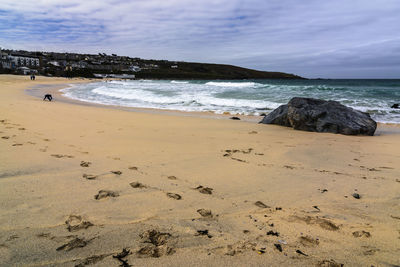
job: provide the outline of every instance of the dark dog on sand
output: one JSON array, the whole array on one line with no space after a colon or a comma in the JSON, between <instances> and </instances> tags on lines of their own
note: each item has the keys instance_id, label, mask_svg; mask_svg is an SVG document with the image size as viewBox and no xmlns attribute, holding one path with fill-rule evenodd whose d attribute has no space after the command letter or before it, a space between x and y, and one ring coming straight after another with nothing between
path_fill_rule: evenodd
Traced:
<instances>
[{"instance_id":1,"label":"dark dog on sand","mask_svg":"<svg viewBox=\"0 0 400 267\"><path fill-rule=\"evenodd\" d=\"M43 99L44 102L47 98L49 101L52 101L52 95L50 94L45 94L44 98Z\"/></svg>"}]
</instances>

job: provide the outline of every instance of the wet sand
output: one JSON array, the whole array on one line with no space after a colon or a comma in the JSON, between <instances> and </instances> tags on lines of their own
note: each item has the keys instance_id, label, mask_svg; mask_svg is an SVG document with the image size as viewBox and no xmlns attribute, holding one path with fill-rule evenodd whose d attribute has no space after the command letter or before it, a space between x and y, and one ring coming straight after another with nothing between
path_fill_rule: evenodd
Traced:
<instances>
[{"instance_id":1,"label":"wet sand","mask_svg":"<svg viewBox=\"0 0 400 267\"><path fill-rule=\"evenodd\" d=\"M59 89L67 84L86 81L39 77L33 82L26 76L0 75L0 266L120 266L254 266L400 266L400 170L400 130L398 126L379 125L377 135L372 137L309 133L271 125L260 125L251 121L234 121L223 117L184 116L161 111L135 112L96 105L79 105L63 100L57 95L53 103L25 93L26 89Z\"/></svg>"}]
</instances>

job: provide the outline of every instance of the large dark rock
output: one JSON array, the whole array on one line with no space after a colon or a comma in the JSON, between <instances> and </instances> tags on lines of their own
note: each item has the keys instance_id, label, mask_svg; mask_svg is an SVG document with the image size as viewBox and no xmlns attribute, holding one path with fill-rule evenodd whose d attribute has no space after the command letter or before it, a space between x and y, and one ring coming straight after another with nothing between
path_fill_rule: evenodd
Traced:
<instances>
[{"instance_id":1,"label":"large dark rock","mask_svg":"<svg viewBox=\"0 0 400 267\"><path fill-rule=\"evenodd\" d=\"M377 125L375 121L371 118L369 114L347 107L335 101L328 101L316 99L295 97L291 99L287 105L282 105L263 118L263 120L259 123L270 124L276 124L293 128L299 130L318 132L323 132L338 133L348 135L374 135Z\"/></svg>"}]
</instances>

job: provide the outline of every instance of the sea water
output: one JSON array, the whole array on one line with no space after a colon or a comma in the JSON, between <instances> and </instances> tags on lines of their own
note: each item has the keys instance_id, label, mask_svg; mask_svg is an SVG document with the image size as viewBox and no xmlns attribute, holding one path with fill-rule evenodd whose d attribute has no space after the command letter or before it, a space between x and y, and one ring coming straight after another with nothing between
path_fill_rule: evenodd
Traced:
<instances>
[{"instance_id":1,"label":"sea water","mask_svg":"<svg viewBox=\"0 0 400 267\"><path fill-rule=\"evenodd\" d=\"M263 113L268 113L279 106L286 103L293 97L308 97L338 101L345 105L361 111L370 113L376 121L386 123L400 123L400 109L392 109L391 106L395 103L400 103L400 80L250 80L232 81L224 80L202 81L194 80L186 81L164 80L127 80L125 81L104 81L85 84L74 85L63 90L64 96L77 100L101 104L129 107L162 109L195 112L210 111L220 114L226 112L233 114L254 115L259 115Z\"/></svg>"}]
</instances>

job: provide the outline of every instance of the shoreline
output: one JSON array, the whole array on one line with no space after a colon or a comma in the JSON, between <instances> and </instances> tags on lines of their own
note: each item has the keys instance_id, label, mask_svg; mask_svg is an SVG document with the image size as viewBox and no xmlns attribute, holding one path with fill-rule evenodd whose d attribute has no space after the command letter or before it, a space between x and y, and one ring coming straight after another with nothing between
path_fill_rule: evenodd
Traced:
<instances>
[{"instance_id":1,"label":"shoreline","mask_svg":"<svg viewBox=\"0 0 400 267\"><path fill-rule=\"evenodd\" d=\"M102 266L120 266L120 261L113 257L125 250L129 252L122 258L133 266L335 266L346 265L400 266L399 252L400 242L399 228L400 148L399 127L379 125L377 136L347 136L336 134L299 131L279 126L193 116L171 116L165 112L129 112L119 109L55 101L49 102L27 94L26 90L37 84L46 84L47 88L65 86L66 79L40 77L34 82L23 76L0 75L0 247L0 266L84 266L90 264Z\"/></svg>"},{"instance_id":2,"label":"shoreline","mask_svg":"<svg viewBox=\"0 0 400 267\"><path fill-rule=\"evenodd\" d=\"M169 109L145 108L132 107L128 107L113 105L102 104L88 101L84 101L65 97L61 91L62 90L70 87L70 83L66 83L62 85L50 85L50 86L41 84L35 85L34 88L30 88L25 90L27 94L35 97L40 98L46 93L49 92L57 96L60 101L65 103L88 106L107 108L122 110L132 112L137 112L153 114L163 114L175 116L195 117L217 119L230 119L231 116L239 117L241 121L248 122L257 123L261 121L263 117L255 115L227 114L218 114L212 111L206 112L184 111ZM400 123L389 123L377 122L378 126L392 128L400 128ZM85 83L98 82L104 81L105 80L94 81L90 80L86 80Z\"/></svg>"},{"instance_id":3,"label":"shoreline","mask_svg":"<svg viewBox=\"0 0 400 267\"><path fill-rule=\"evenodd\" d=\"M248 122L258 122L262 120L262 116L233 114L218 114L210 111L208 112L204 112L184 111L169 109L145 108L132 107L128 107L113 105L109 105L80 100L69 98L64 96L61 90L68 88L70 86L67 82L63 85L57 85L49 86L41 84L35 85L36 88L32 88L26 89L27 94L35 97L40 98L46 93L48 92L58 97L58 100L64 103L104 108L116 109L125 111L134 112L146 113L151 114L162 114L174 116L195 117L203 118L220 119L229 119L233 116L239 117L241 121Z\"/></svg>"}]
</instances>

